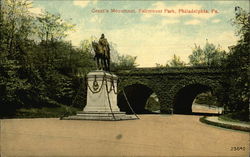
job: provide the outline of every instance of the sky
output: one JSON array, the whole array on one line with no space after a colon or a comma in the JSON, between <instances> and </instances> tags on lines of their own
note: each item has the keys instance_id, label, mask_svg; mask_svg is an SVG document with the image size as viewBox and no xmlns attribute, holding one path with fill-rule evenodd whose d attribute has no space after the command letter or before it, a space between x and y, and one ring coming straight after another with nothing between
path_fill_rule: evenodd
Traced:
<instances>
[{"instance_id":1,"label":"sky","mask_svg":"<svg viewBox=\"0 0 250 157\"><path fill-rule=\"evenodd\" d=\"M137 56L136 63L141 67L155 67L156 63L164 65L172 58L175 53L179 57L188 64L188 56L191 55L194 44L203 46L207 41L216 45L220 45L224 50L228 51L228 46L236 44L238 38L235 34L235 30L230 21L234 16L234 7L239 6L249 11L249 2L244 0L238 1L233 1L227 0L222 1L216 0L191 1L187 0L178 1L168 0L163 1L151 0L144 1L140 0L136 1L100 0L89 1L83 0L33 0L33 7L31 11L38 14L45 10L54 13L59 13L63 19L67 20L76 25L75 31L68 33L66 40L70 40L74 46L79 46L81 40L89 39L93 36L99 38L103 32L108 40L108 41L116 44L116 48L120 54L126 55ZM112 8L120 12L112 12Z\"/></svg>"}]
</instances>

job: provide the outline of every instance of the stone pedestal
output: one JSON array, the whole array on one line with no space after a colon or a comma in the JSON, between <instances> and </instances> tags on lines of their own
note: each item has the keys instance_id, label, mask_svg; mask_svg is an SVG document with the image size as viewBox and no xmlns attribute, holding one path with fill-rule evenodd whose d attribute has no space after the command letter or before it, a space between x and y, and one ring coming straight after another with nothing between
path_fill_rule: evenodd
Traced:
<instances>
[{"instance_id":1,"label":"stone pedestal","mask_svg":"<svg viewBox=\"0 0 250 157\"><path fill-rule=\"evenodd\" d=\"M124 120L135 119L137 118L133 115L126 115L125 112L120 112L120 110L118 106L117 105L117 82L118 78L117 76L107 72L103 71L94 71L87 74L87 104L83 110L76 113L78 114L74 116L65 117L62 119L77 120Z\"/></svg>"},{"instance_id":2,"label":"stone pedestal","mask_svg":"<svg viewBox=\"0 0 250 157\"><path fill-rule=\"evenodd\" d=\"M86 112L91 112L95 111L102 112L110 112L112 108L112 111L118 112L120 111L117 105L117 82L118 78L116 75L112 75L109 73L102 71L93 71L95 72L91 72L87 75L88 83L87 100L87 104L83 111Z\"/></svg>"}]
</instances>

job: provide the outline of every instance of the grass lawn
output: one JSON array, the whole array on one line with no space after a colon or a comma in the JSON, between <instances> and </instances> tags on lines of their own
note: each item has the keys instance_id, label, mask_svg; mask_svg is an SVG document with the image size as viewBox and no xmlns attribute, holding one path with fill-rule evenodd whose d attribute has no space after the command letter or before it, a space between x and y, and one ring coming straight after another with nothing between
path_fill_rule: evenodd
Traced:
<instances>
[{"instance_id":1,"label":"grass lawn","mask_svg":"<svg viewBox=\"0 0 250 157\"><path fill-rule=\"evenodd\" d=\"M74 107L63 105L59 105L61 106L54 107L50 107L32 108L21 108L16 110L15 113L15 114L7 116L1 117L4 118L58 118L64 116L72 115L76 113L76 111L79 111L80 109Z\"/></svg>"},{"instance_id":2,"label":"grass lawn","mask_svg":"<svg viewBox=\"0 0 250 157\"><path fill-rule=\"evenodd\" d=\"M234 118L235 116L235 115L231 113L232 114L227 114L219 116L219 119L231 122L236 122L240 123L249 124L250 126L250 121L249 120L247 121L243 120L236 118L238 119Z\"/></svg>"}]
</instances>

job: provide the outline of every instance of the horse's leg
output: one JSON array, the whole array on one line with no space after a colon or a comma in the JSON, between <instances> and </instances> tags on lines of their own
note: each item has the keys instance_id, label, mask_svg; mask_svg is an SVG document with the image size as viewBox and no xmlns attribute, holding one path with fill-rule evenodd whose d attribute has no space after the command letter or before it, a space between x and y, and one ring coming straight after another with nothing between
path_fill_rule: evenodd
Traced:
<instances>
[{"instance_id":1,"label":"horse's leg","mask_svg":"<svg viewBox=\"0 0 250 157\"><path fill-rule=\"evenodd\" d=\"M107 61L105 56L104 58L104 63L105 71L109 70L107 68Z\"/></svg>"},{"instance_id":2,"label":"horse's leg","mask_svg":"<svg viewBox=\"0 0 250 157\"><path fill-rule=\"evenodd\" d=\"M97 61L97 65L99 71L100 69L100 63L99 62L100 58L98 56L97 59L96 58Z\"/></svg>"},{"instance_id":3,"label":"horse's leg","mask_svg":"<svg viewBox=\"0 0 250 157\"><path fill-rule=\"evenodd\" d=\"M108 71L107 65L107 61L105 56L104 61L105 71Z\"/></svg>"},{"instance_id":4,"label":"horse's leg","mask_svg":"<svg viewBox=\"0 0 250 157\"><path fill-rule=\"evenodd\" d=\"M99 70L103 70L103 60L102 62L103 58L102 60L102 54L98 54L98 63L99 67L98 65Z\"/></svg>"},{"instance_id":5,"label":"horse's leg","mask_svg":"<svg viewBox=\"0 0 250 157\"><path fill-rule=\"evenodd\" d=\"M100 59L101 59L101 69L104 70L104 66L103 57L102 55Z\"/></svg>"},{"instance_id":6,"label":"horse's leg","mask_svg":"<svg viewBox=\"0 0 250 157\"><path fill-rule=\"evenodd\" d=\"M101 64L101 70L104 70L104 66L103 59L101 56L100 60Z\"/></svg>"},{"instance_id":7,"label":"horse's leg","mask_svg":"<svg viewBox=\"0 0 250 157\"><path fill-rule=\"evenodd\" d=\"M110 73L110 58L107 58L107 68Z\"/></svg>"}]
</instances>

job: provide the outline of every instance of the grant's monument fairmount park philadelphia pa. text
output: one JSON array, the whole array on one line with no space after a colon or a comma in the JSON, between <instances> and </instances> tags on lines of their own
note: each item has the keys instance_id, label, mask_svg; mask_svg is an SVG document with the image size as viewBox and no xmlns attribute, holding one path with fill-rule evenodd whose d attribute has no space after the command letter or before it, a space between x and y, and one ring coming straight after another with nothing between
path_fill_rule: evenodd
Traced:
<instances>
[{"instance_id":1,"label":"grant's monument fairmount park philadelphia pa. text","mask_svg":"<svg viewBox=\"0 0 250 157\"><path fill-rule=\"evenodd\" d=\"M117 104L117 87L118 77L110 72L110 51L109 44L103 33L98 42L92 41L92 47L95 53L94 59L96 60L97 66L97 70L89 72L87 75L87 103L83 110L84 111L78 111L76 115L61 118L64 120L122 120L128 120L137 119L137 115L128 115L124 112L121 112Z\"/></svg>"}]
</instances>

